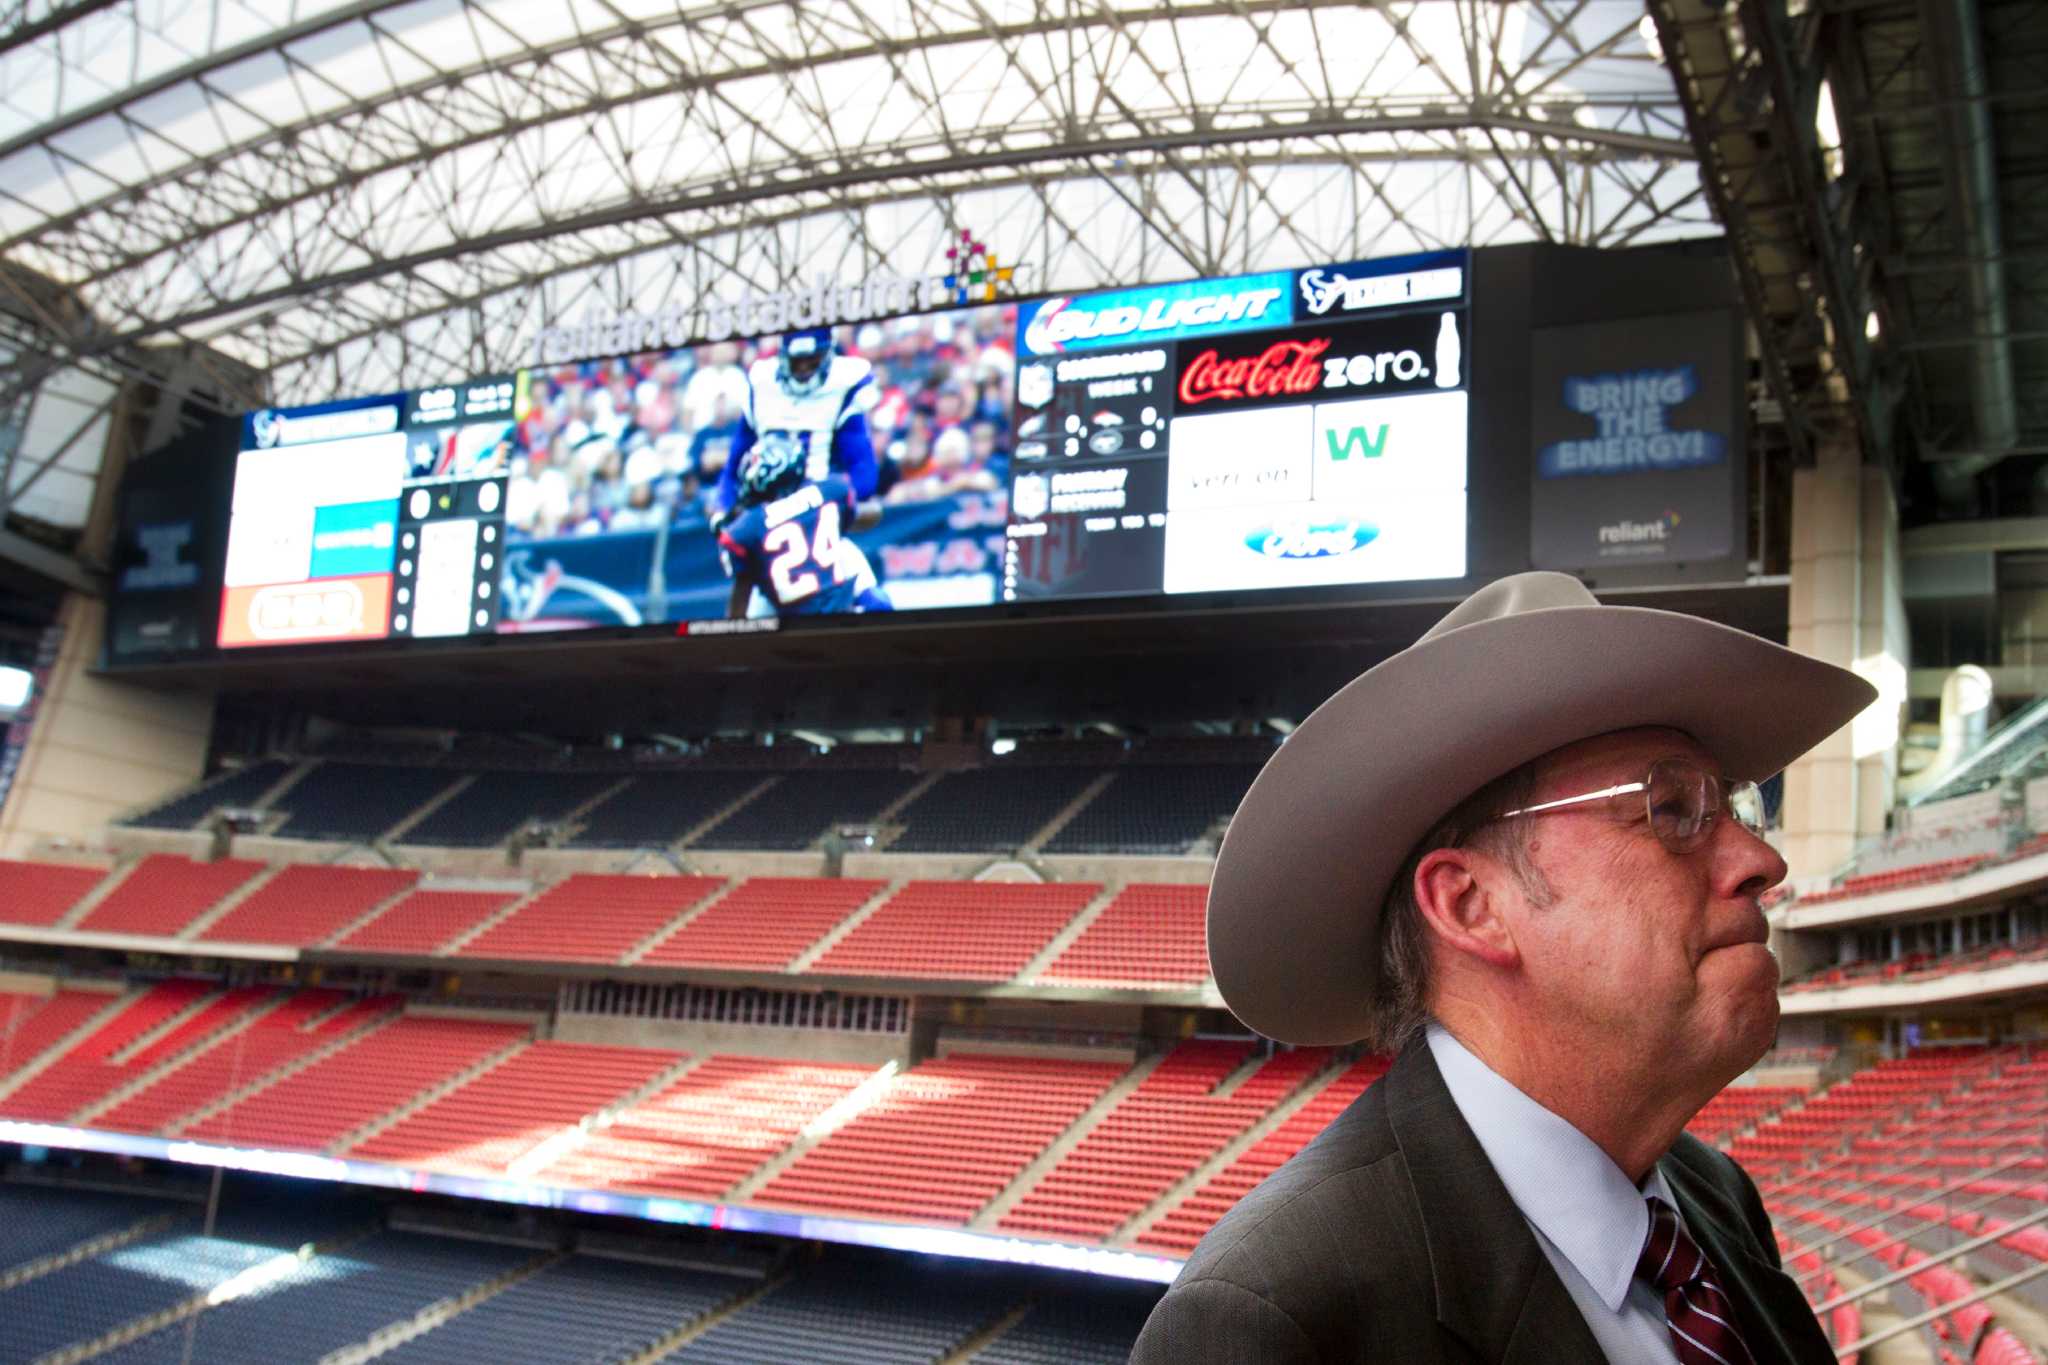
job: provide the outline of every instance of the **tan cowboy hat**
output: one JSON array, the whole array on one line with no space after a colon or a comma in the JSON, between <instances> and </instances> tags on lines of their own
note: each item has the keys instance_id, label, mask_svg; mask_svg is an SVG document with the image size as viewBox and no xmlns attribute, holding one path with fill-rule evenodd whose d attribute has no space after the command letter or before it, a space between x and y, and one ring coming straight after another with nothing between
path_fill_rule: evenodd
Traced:
<instances>
[{"instance_id":1,"label":"tan cowboy hat","mask_svg":"<svg viewBox=\"0 0 2048 1365\"><path fill-rule=\"evenodd\" d=\"M1560 573L1532 572L1506 577L1474 593L1410 647L1359 676L1314 711L1264 766L1229 826L1213 873L1206 925L1212 972L1225 1001L1243 1022L1271 1038L1297 1044L1344 1044L1366 1036L1377 973L1379 920L1391 880L1414 844L1441 818L1482 785L1553 749L1607 732L1646 726L1678 728L1699 742L1734 780L1763 780L1844 725L1877 696L1859 676L1723 625L1663 610L1601 605L1578 580Z\"/></svg>"}]
</instances>

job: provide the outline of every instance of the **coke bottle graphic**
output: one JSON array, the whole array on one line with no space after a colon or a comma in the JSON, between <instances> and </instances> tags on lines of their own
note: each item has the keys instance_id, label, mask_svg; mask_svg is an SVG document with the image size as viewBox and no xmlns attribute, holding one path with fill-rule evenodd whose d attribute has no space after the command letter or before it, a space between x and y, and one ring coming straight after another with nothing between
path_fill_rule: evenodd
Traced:
<instances>
[{"instance_id":1,"label":"coke bottle graphic","mask_svg":"<svg viewBox=\"0 0 2048 1365\"><path fill-rule=\"evenodd\" d=\"M1435 347L1435 385L1442 390L1457 387L1460 381L1461 345L1453 312L1443 312Z\"/></svg>"}]
</instances>

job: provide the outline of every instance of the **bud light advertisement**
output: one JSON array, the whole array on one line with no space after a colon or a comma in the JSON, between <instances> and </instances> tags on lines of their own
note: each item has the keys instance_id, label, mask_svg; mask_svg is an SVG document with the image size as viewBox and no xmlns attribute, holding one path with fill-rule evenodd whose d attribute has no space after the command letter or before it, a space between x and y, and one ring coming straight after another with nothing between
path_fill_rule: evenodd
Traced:
<instances>
[{"instance_id":1,"label":"bud light advertisement","mask_svg":"<svg viewBox=\"0 0 2048 1365\"><path fill-rule=\"evenodd\" d=\"M1536 567L1569 571L1613 570L1724 559L1734 553L1743 440L1733 380L1737 331L1732 313L1717 311L1538 330L1531 353L1532 561Z\"/></svg>"}]
</instances>

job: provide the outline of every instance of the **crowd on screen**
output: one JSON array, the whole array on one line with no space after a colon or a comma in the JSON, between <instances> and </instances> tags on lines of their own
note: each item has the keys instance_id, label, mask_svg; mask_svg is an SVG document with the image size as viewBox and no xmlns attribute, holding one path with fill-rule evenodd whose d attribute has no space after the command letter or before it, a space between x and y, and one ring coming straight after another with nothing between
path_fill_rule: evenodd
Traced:
<instances>
[{"instance_id":1,"label":"crowd on screen","mask_svg":"<svg viewBox=\"0 0 2048 1365\"><path fill-rule=\"evenodd\" d=\"M739 435L752 362L775 355L779 337L564 364L530 372L529 407L513 429L506 519L513 532L541 538L706 525L720 474ZM995 307L838 327L835 339L840 354L862 357L875 367L866 416L879 464L878 494L885 503L926 500L958 492L995 490L1007 479L1014 372L1014 306Z\"/></svg>"}]
</instances>

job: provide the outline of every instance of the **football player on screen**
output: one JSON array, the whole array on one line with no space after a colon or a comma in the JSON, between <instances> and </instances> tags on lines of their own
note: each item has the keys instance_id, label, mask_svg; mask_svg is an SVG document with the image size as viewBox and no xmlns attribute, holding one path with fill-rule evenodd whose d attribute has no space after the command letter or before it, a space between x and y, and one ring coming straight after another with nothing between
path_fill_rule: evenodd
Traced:
<instances>
[{"instance_id":1,"label":"football player on screen","mask_svg":"<svg viewBox=\"0 0 2048 1365\"><path fill-rule=\"evenodd\" d=\"M777 356L758 359L749 367L747 391L738 433L720 476L712 524L715 530L739 510L739 470L748 451L772 432L793 437L804 455L803 477L814 484L832 474L842 475L858 502L875 495L878 469L866 413L877 397L872 366L865 358L836 355L831 327L821 326L787 334Z\"/></svg>"},{"instance_id":2,"label":"football player on screen","mask_svg":"<svg viewBox=\"0 0 2048 1365\"><path fill-rule=\"evenodd\" d=\"M848 533L879 521L880 508L871 502L863 515L850 478L835 472L815 481L806 478L807 455L801 443L787 432L767 432L739 461L738 504L718 534L721 554L732 585L727 614L734 619L767 612L749 609L761 600L778 616L893 610L893 603L879 586L865 554Z\"/></svg>"}]
</instances>

